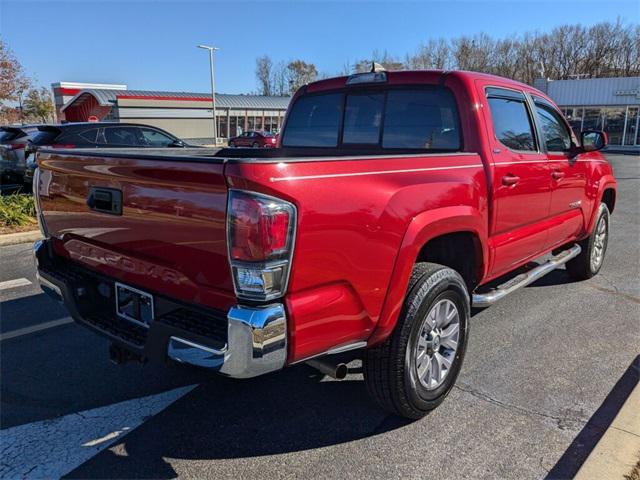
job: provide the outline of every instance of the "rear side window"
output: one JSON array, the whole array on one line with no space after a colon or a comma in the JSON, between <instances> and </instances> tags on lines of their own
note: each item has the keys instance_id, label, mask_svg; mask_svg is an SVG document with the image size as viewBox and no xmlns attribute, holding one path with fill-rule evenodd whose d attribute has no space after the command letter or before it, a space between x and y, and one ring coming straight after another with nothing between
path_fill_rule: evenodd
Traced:
<instances>
[{"instance_id":1,"label":"rear side window","mask_svg":"<svg viewBox=\"0 0 640 480\"><path fill-rule=\"evenodd\" d=\"M430 90L392 90L388 92L382 146L386 148L431 149L444 150L457 150L461 148L458 114L455 101L451 92L442 88Z\"/></svg>"},{"instance_id":2,"label":"rear side window","mask_svg":"<svg viewBox=\"0 0 640 480\"><path fill-rule=\"evenodd\" d=\"M505 90L505 94L498 93L494 96L490 95L488 99L490 110L496 137L501 143L512 150L523 151L536 151L536 146L533 131L533 125L526 105L524 96L515 92L511 93ZM491 89L497 93L500 89Z\"/></svg>"},{"instance_id":3,"label":"rear side window","mask_svg":"<svg viewBox=\"0 0 640 480\"><path fill-rule=\"evenodd\" d=\"M107 144L111 145L134 146L138 146L139 144L136 129L129 127L110 127L104 129L104 137Z\"/></svg>"},{"instance_id":4,"label":"rear side window","mask_svg":"<svg viewBox=\"0 0 640 480\"><path fill-rule=\"evenodd\" d=\"M83 132L78 135L80 137L85 141L91 143L97 143L97 137L99 129L97 128L93 128L95 129L90 129Z\"/></svg>"},{"instance_id":5,"label":"rear side window","mask_svg":"<svg viewBox=\"0 0 640 480\"><path fill-rule=\"evenodd\" d=\"M339 129L342 112L343 95L339 93L312 95L299 98L291 109L282 141L283 146L293 147L297 146L306 147L336 147L338 143Z\"/></svg>"}]
</instances>

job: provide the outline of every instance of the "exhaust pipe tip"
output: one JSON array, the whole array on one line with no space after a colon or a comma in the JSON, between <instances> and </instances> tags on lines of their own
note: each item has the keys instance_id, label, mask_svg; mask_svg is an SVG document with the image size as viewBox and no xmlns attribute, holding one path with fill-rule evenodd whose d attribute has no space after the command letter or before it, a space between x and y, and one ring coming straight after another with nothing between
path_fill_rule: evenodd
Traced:
<instances>
[{"instance_id":1,"label":"exhaust pipe tip","mask_svg":"<svg viewBox=\"0 0 640 480\"><path fill-rule=\"evenodd\" d=\"M347 364L341 362L339 363L333 363L329 361L317 359L307 360L306 364L319 371L320 372L333 378L339 380L345 379L348 373L348 368Z\"/></svg>"},{"instance_id":2,"label":"exhaust pipe tip","mask_svg":"<svg viewBox=\"0 0 640 480\"><path fill-rule=\"evenodd\" d=\"M348 373L348 366L344 363L338 363L335 367L335 374L334 378L340 380L345 379Z\"/></svg>"}]
</instances>

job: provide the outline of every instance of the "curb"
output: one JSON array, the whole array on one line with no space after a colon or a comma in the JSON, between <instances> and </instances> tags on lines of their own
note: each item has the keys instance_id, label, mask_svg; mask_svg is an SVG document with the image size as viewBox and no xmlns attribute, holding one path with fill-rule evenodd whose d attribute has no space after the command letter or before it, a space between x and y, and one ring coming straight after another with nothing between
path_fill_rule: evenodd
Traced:
<instances>
[{"instance_id":1,"label":"curb","mask_svg":"<svg viewBox=\"0 0 640 480\"><path fill-rule=\"evenodd\" d=\"M43 238L39 230L32 231L22 232L0 235L0 246L5 246L23 243L34 242Z\"/></svg>"},{"instance_id":2,"label":"curb","mask_svg":"<svg viewBox=\"0 0 640 480\"><path fill-rule=\"evenodd\" d=\"M628 475L639 460L640 448L640 383L633 390L618 413L614 420L583 464L575 477L576 480L599 479L609 478L622 480Z\"/></svg>"}]
</instances>

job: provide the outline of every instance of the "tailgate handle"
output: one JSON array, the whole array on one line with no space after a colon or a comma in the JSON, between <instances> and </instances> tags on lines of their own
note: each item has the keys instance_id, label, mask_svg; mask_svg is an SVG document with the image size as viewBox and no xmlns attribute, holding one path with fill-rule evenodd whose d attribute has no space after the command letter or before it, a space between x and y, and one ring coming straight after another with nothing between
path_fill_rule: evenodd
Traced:
<instances>
[{"instance_id":1,"label":"tailgate handle","mask_svg":"<svg viewBox=\"0 0 640 480\"><path fill-rule=\"evenodd\" d=\"M122 191L117 189L90 187L89 194L87 200L87 204L89 208L95 211L116 215L122 215Z\"/></svg>"}]
</instances>

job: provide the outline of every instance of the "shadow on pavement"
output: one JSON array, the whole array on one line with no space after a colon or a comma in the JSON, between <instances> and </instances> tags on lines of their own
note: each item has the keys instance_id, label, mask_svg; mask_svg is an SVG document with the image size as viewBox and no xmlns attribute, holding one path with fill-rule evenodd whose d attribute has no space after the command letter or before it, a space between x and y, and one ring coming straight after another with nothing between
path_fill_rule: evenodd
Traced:
<instances>
[{"instance_id":1,"label":"shadow on pavement","mask_svg":"<svg viewBox=\"0 0 640 480\"><path fill-rule=\"evenodd\" d=\"M548 474L546 480L573 478L613 421L629 396L639 382L640 374L640 355L635 358L607 396L604 401L573 441L569 447Z\"/></svg>"},{"instance_id":2,"label":"shadow on pavement","mask_svg":"<svg viewBox=\"0 0 640 480\"><path fill-rule=\"evenodd\" d=\"M276 374L245 381L216 378L202 385L126 436L114 451L104 451L69 474L68 478L176 478L176 472L163 458L198 460L229 459L262 456L309 450L356 440L372 436L408 425L408 421L384 414L369 400L363 383L358 376L341 381L322 381L322 376L306 366L297 366Z\"/></svg>"},{"instance_id":3,"label":"shadow on pavement","mask_svg":"<svg viewBox=\"0 0 640 480\"><path fill-rule=\"evenodd\" d=\"M0 319L0 332L5 333L27 327L37 325L41 323L66 317L69 315L67 310L44 293L38 292L38 293L9 300L3 301L2 303Z\"/></svg>"},{"instance_id":4,"label":"shadow on pavement","mask_svg":"<svg viewBox=\"0 0 640 480\"><path fill-rule=\"evenodd\" d=\"M3 341L0 350L0 425L2 429L108 405L131 399L164 392L178 387L196 384L210 379L211 375L197 370L180 368L176 365L151 364L143 365L132 363L121 366L114 365L108 361L108 341L73 323Z\"/></svg>"}]
</instances>

